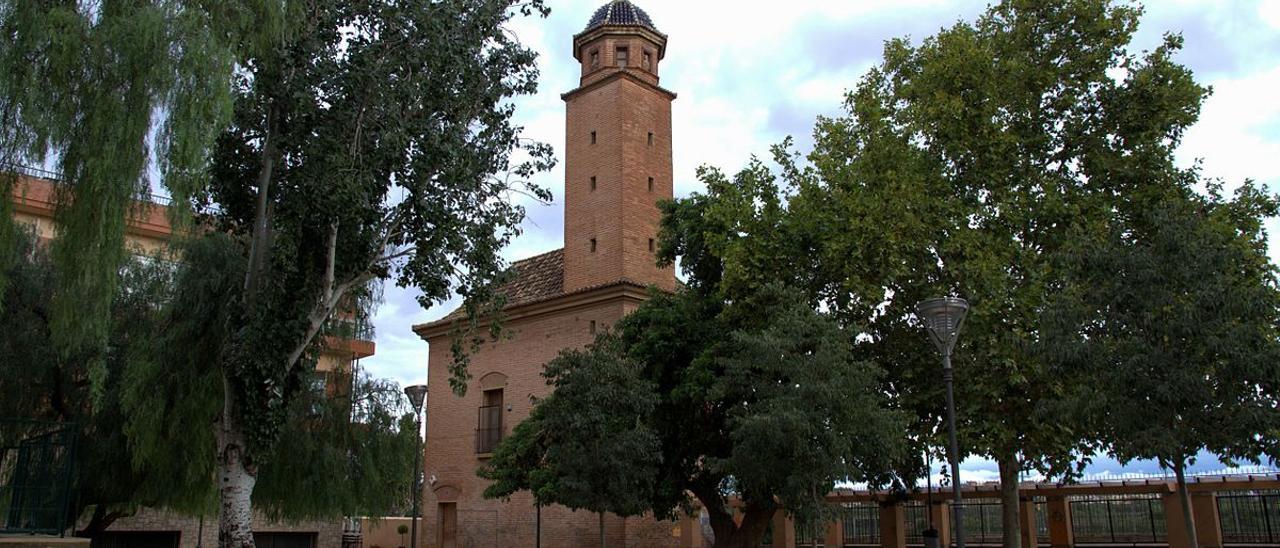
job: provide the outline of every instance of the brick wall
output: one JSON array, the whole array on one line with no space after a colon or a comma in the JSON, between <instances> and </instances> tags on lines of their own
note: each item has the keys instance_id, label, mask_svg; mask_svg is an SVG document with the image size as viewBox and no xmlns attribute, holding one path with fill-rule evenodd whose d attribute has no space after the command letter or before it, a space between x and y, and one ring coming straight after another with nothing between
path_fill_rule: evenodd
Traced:
<instances>
[{"instance_id":1,"label":"brick wall","mask_svg":"<svg viewBox=\"0 0 1280 548\"><path fill-rule=\"evenodd\" d=\"M218 520L216 515L204 517L202 528L200 518L162 510L143 508L135 515L116 520L107 530L114 532L141 531L176 531L180 533L180 547L185 548L193 548L197 546L216 547L218 538ZM317 548L341 548L341 540L345 520L339 519L324 521L306 521L287 523L268 520L262 516L255 516L253 522L253 531L258 532L304 532L317 534Z\"/></svg>"},{"instance_id":2,"label":"brick wall","mask_svg":"<svg viewBox=\"0 0 1280 548\"><path fill-rule=\"evenodd\" d=\"M638 67L640 51L657 52L659 46L640 36L604 36L582 47L601 50L603 67L584 74L582 87L566 95L565 194L565 291L571 291L624 278L669 289L675 285L673 270L656 266L654 253L660 216L656 203L673 196L671 117L673 94L657 87L657 54L652 53L652 72ZM632 67L623 70L613 66L613 52L624 43L633 53ZM594 253L591 248L591 239L597 241Z\"/></svg>"},{"instance_id":3,"label":"brick wall","mask_svg":"<svg viewBox=\"0 0 1280 548\"><path fill-rule=\"evenodd\" d=\"M424 453L425 476L435 479L423 496L423 536L425 546L438 546L440 503L456 503L458 546L532 546L536 524L536 510L528 493L515 494L509 502L486 500L481 496L487 482L474 474L486 457L475 453L475 435L484 388L503 387L503 428L508 435L514 425L529 415L534 399L550 392L541 374L544 365L565 348L583 346L592 340L591 321L599 331L608 327L635 305L620 298L579 306L573 305L576 296L562 297L568 307L508 322L509 335L472 355L469 370L473 378L464 397L449 391L447 365L451 360L447 334L430 340L428 383L431 390L427 403L427 435ZM595 543L599 536L599 515L556 507L542 509L543 547L572 547ZM626 520L607 514L605 521L606 539L611 546L665 546L675 524L639 518Z\"/></svg>"}]
</instances>

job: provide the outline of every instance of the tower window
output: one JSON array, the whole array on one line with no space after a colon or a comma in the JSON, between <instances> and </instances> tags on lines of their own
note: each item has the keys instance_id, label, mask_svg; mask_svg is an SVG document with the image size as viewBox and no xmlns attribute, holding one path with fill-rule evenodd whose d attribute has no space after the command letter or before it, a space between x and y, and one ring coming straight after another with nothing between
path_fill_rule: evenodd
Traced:
<instances>
[{"instance_id":1,"label":"tower window","mask_svg":"<svg viewBox=\"0 0 1280 548\"><path fill-rule=\"evenodd\" d=\"M596 321L593 320L589 322L589 333L591 334L595 334L596 332Z\"/></svg>"},{"instance_id":2,"label":"tower window","mask_svg":"<svg viewBox=\"0 0 1280 548\"><path fill-rule=\"evenodd\" d=\"M597 142L597 132L595 131L591 131L590 134L590 143L592 144L596 144Z\"/></svg>"},{"instance_id":3,"label":"tower window","mask_svg":"<svg viewBox=\"0 0 1280 548\"><path fill-rule=\"evenodd\" d=\"M597 187L597 177L595 176L591 176L590 179L590 189L591 191L595 191Z\"/></svg>"},{"instance_id":4,"label":"tower window","mask_svg":"<svg viewBox=\"0 0 1280 548\"><path fill-rule=\"evenodd\" d=\"M650 52L646 50L642 54L642 67L647 70L651 70L651 56Z\"/></svg>"},{"instance_id":5,"label":"tower window","mask_svg":"<svg viewBox=\"0 0 1280 548\"><path fill-rule=\"evenodd\" d=\"M654 143L654 135L653 131L648 133L647 141L649 146L652 146Z\"/></svg>"},{"instance_id":6,"label":"tower window","mask_svg":"<svg viewBox=\"0 0 1280 548\"><path fill-rule=\"evenodd\" d=\"M648 191L651 192L654 190L654 178L649 176L648 181Z\"/></svg>"},{"instance_id":7,"label":"tower window","mask_svg":"<svg viewBox=\"0 0 1280 548\"><path fill-rule=\"evenodd\" d=\"M597 68L599 65L599 49L590 51L590 68Z\"/></svg>"},{"instance_id":8,"label":"tower window","mask_svg":"<svg viewBox=\"0 0 1280 548\"><path fill-rule=\"evenodd\" d=\"M597 249L597 241L595 238L591 238L589 242L589 244L590 252L594 253Z\"/></svg>"},{"instance_id":9,"label":"tower window","mask_svg":"<svg viewBox=\"0 0 1280 548\"><path fill-rule=\"evenodd\" d=\"M618 47L615 54L615 58L617 66L622 67L627 67L629 60L629 55L628 48L624 47Z\"/></svg>"},{"instance_id":10,"label":"tower window","mask_svg":"<svg viewBox=\"0 0 1280 548\"><path fill-rule=\"evenodd\" d=\"M651 253L655 250L655 241L653 238L649 238L651 239L648 239L648 248Z\"/></svg>"}]
</instances>

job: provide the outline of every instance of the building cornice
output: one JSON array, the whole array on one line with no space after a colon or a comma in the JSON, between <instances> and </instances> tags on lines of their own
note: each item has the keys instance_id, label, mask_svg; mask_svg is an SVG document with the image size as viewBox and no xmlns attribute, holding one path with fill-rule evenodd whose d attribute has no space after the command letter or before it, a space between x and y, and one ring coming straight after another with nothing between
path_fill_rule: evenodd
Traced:
<instances>
[{"instance_id":1,"label":"building cornice","mask_svg":"<svg viewBox=\"0 0 1280 548\"><path fill-rule=\"evenodd\" d=\"M676 100L677 94L660 86L656 85L645 80L625 69L620 69L613 73L602 77L599 79L570 91L561 95L562 100L567 101L578 95L592 90L618 79L627 79L637 84L650 89L665 96L670 100Z\"/></svg>"},{"instance_id":2,"label":"building cornice","mask_svg":"<svg viewBox=\"0 0 1280 548\"><path fill-rule=\"evenodd\" d=\"M634 281L623 279L606 284L590 287L540 300L509 307L503 311L503 322L509 322L532 318L554 313L559 313L616 301L629 302L636 304L642 303L649 298L649 288ZM438 320L413 326L413 331L426 341L453 335L456 327L462 327L467 318ZM491 322L491 318L485 317L478 322L477 329L487 328Z\"/></svg>"},{"instance_id":3,"label":"building cornice","mask_svg":"<svg viewBox=\"0 0 1280 548\"><path fill-rule=\"evenodd\" d=\"M639 36L652 42L658 46L658 60L664 59L668 37L664 34L651 30L642 26L624 25L603 25L575 35L573 42L573 55L577 60L582 61L582 45L607 35Z\"/></svg>"}]
</instances>

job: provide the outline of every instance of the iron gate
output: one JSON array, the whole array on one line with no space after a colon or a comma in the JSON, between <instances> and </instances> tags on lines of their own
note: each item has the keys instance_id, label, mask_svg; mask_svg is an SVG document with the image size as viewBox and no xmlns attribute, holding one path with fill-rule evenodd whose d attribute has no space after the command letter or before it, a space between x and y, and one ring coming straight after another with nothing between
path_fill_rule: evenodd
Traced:
<instances>
[{"instance_id":1,"label":"iron gate","mask_svg":"<svg viewBox=\"0 0 1280 548\"><path fill-rule=\"evenodd\" d=\"M19 419L0 419L0 529L0 533L62 534L67 526L73 473L75 461L75 432L70 424Z\"/></svg>"}]
</instances>

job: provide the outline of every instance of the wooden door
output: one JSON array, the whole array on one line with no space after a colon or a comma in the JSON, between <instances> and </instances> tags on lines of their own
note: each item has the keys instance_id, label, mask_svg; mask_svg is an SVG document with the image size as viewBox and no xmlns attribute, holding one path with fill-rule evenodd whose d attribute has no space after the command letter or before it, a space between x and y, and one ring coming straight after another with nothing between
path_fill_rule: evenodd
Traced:
<instances>
[{"instance_id":1,"label":"wooden door","mask_svg":"<svg viewBox=\"0 0 1280 548\"><path fill-rule=\"evenodd\" d=\"M456 503L439 503L438 526L439 543L440 548L457 548L457 512Z\"/></svg>"}]
</instances>

